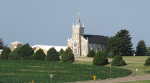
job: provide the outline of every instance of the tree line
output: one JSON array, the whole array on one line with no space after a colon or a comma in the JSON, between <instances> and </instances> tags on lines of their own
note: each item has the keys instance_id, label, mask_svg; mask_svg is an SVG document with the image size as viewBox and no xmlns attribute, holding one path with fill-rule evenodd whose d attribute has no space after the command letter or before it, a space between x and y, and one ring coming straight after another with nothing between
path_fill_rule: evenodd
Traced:
<instances>
[{"instance_id":1,"label":"tree line","mask_svg":"<svg viewBox=\"0 0 150 83\"><path fill-rule=\"evenodd\" d=\"M74 55L71 49L69 48L68 48L64 51L62 48L58 53L55 48L51 48L46 52L48 53L43 53L45 52L41 49L36 50L36 51L28 44L24 44L24 45L17 48L15 50L11 51L9 47L3 47L3 50L0 56L0 59L11 60L36 60L55 61L70 62L74 62L75 58L74 60Z\"/></svg>"}]
</instances>

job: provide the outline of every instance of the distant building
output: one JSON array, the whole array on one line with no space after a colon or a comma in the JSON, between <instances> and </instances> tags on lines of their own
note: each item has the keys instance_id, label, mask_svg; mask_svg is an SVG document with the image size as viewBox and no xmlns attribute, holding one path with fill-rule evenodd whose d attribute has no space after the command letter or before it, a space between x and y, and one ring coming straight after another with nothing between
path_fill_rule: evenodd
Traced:
<instances>
[{"instance_id":1,"label":"distant building","mask_svg":"<svg viewBox=\"0 0 150 83\"><path fill-rule=\"evenodd\" d=\"M82 24L79 17L78 17L75 23L74 25L73 23L72 30L72 38L68 40L68 47L70 47L72 49L75 56L87 56L87 54L88 54L90 50L99 51L105 50L107 47L108 41L108 37L99 35L89 35L84 33L84 28L85 28L84 24Z\"/></svg>"},{"instance_id":2,"label":"distant building","mask_svg":"<svg viewBox=\"0 0 150 83\"><path fill-rule=\"evenodd\" d=\"M12 51L17 48L23 45L24 44L18 41L14 41L16 42L13 42L10 44L10 48Z\"/></svg>"},{"instance_id":3,"label":"distant building","mask_svg":"<svg viewBox=\"0 0 150 83\"><path fill-rule=\"evenodd\" d=\"M47 51L51 48L55 48L58 53L61 49L66 50L67 46L57 46L45 45L35 45L31 47L36 51L40 49L42 49L46 55L47 53Z\"/></svg>"}]
</instances>

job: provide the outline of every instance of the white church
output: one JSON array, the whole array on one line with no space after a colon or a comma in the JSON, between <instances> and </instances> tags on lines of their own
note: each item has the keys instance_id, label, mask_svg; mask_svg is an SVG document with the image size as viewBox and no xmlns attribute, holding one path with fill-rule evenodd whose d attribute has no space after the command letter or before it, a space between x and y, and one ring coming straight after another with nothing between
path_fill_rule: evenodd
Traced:
<instances>
[{"instance_id":1,"label":"white church","mask_svg":"<svg viewBox=\"0 0 150 83\"><path fill-rule=\"evenodd\" d=\"M108 37L99 35L89 35L84 33L84 28L85 28L84 24L82 24L80 19L81 18L77 17L75 22L72 26L72 38L70 38L67 42L67 46L57 46L41 45L36 45L32 46L32 48L37 49L43 49L46 54L47 52L50 48L54 48L58 51L62 50L60 49L66 50L66 48L70 47L73 51L74 55L77 57L83 56L87 56L87 54L88 54L90 50L99 51L105 50L107 47L108 41Z\"/></svg>"}]
</instances>

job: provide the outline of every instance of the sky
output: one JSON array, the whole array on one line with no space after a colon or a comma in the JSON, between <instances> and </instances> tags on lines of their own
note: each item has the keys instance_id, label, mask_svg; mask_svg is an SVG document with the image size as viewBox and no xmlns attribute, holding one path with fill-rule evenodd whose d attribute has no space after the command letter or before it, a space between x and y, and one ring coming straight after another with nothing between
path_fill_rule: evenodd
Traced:
<instances>
[{"instance_id":1,"label":"sky","mask_svg":"<svg viewBox=\"0 0 150 83\"><path fill-rule=\"evenodd\" d=\"M55 45L65 45L67 44L67 40L71 37L71 31L74 18L77 14L79 11L80 13L81 20L85 25L85 30L86 34L94 34L99 35L112 36L116 34L116 32L122 29L126 29L129 30L132 38L132 42L133 42L135 46L139 40L145 40L146 44L150 47L150 36L149 38L150 30L150 4L149 6L150 0L0 0L0 38L2 38L3 39L5 44L9 44L14 41L19 41L24 43L28 43L32 45L38 44Z\"/></svg>"}]
</instances>

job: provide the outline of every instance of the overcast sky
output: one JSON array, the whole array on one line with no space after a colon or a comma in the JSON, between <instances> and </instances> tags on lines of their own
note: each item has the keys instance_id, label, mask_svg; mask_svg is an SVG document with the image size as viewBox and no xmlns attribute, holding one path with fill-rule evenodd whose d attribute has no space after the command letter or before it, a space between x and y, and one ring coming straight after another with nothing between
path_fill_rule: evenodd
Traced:
<instances>
[{"instance_id":1,"label":"overcast sky","mask_svg":"<svg viewBox=\"0 0 150 83\"><path fill-rule=\"evenodd\" d=\"M0 0L0 38L4 39L5 44L9 44L11 42L15 41L19 41L25 43L29 43L33 45L36 44L59 45L66 45L67 40L71 35L71 28L73 23L73 19L77 14L77 12L80 12L81 21L86 25L85 30L86 33L90 34L94 34L110 36L114 35L116 32L123 28L125 28L129 30L133 39L133 43L135 43L134 45L140 40L145 40L148 46L149 44L150 46L150 36L149 38L150 30L150 0Z\"/></svg>"}]
</instances>

